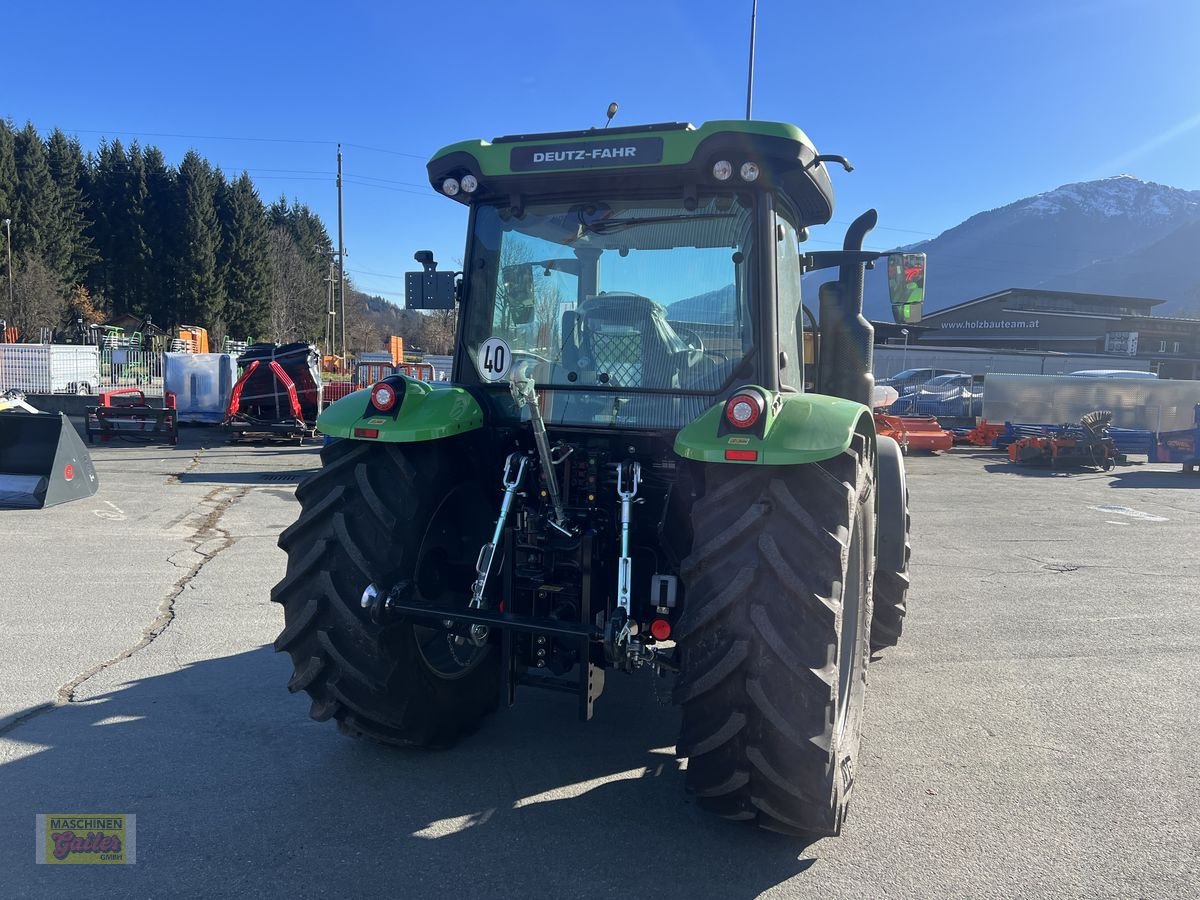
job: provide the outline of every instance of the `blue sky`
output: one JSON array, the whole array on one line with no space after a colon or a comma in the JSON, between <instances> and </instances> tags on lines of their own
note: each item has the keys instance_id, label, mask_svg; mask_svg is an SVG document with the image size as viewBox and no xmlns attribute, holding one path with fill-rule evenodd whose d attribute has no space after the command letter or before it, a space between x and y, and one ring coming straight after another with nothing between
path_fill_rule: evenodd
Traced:
<instances>
[{"instance_id":1,"label":"blue sky","mask_svg":"<svg viewBox=\"0 0 1200 900\"><path fill-rule=\"evenodd\" d=\"M424 186L424 159L440 146L467 138L598 126L611 99L621 103L617 124L741 117L744 113L749 1L617 0L586 4L522 0L428 4L271 2L6 4L1 115L76 134L90 150L105 136L158 144L173 164L192 146L231 174L248 169L267 202L284 193L313 207L335 231L335 143L345 144L347 266L358 287L399 300L414 249L429 247L448 263L462 256L463 209ZM888 247L934 235L976 212L1066 183L1125 172L1177 187L1200 190L1200 4L1194 0L1047 0L813 3L760 0L754 115L796 123L823 152L846 154L857 167L853 174L834 173L838 205L834 224L814 231L813 240L839 244L843 225L871 205L881 212L873 246Z\"/></svg>"}]
</instances>

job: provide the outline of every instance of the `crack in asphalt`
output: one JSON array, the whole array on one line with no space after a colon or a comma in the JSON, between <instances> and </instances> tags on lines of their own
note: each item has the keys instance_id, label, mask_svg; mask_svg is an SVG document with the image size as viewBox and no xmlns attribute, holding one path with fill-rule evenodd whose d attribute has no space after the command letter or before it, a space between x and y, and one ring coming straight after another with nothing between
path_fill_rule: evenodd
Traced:
<instances>
[{"instance_id":1,"label":"crack in asphalt","mask_svg":"<svg viewBox=\"0 0 1200 900\"><path fill-rule=\"evenodd\" d=\"M209 562L236 543L237 538L219 524L223 515L231 506L250 492L250 487L231 489L227 486L220 486L207 493L197 505L202 507L208 504L213 506L189 536L184 539L187 549L201 557L193 564L185 567L168 557L167 562L186 570L160 601L154 620L143 629L141 637L131 646L118 654L89 668L58 688L54 701L38 705L0 727L0 737L5 736L23 724L48 711L76 702L75 697L80 687L99 673L131 657L152 643L166 631L175 618L175 604L178 598ZM200 548L218 539L216 546L206 551ZM223 492L229 492L226 496L218 498Z\"/></svg>"},{"instance_id":2,"label":"crack in asphalt","mask_svg":"<svg viewBox=\"0 0 1200 900\"><path fill-rule=\"evenodd\" d=\"M211 448L205 446L201 446L195 450L192 457L186 466L179 472L168 475L166 481L167 484L181 484L183 476L191 473L201 462L206 451Z\"/></svg>"}]
</instances>

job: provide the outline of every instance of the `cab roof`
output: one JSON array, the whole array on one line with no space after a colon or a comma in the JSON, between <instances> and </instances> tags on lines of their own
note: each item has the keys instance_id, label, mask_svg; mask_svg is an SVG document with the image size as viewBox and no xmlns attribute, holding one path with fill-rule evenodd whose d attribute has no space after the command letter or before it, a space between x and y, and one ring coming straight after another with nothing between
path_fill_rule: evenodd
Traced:
<instances>
[{"instance_id":1,"label":"cab roof","mask_svg":"<svg viewBox=\"0 0 1200 900\"><path fill-rule=\"evenodd\" d=\"M462 203L529 196L566 195L677 187L684 191L744 189L770 189L784 195L807 224L823 224L833 216L833 189L824 163L817 161L817 150L802 130L790 124L752 120L719 120L696 126L686 123L665 123L579 131L509 135L487 141L462 141L439 150L427 165L431 185L441 193L447 178L460 182L470 174L478 184L473 194L460 190L452 197ZM742 178L743 163L756 163L760 173L753 183ZM731 173L725 181L715 177L713 167L720 160L730 163Z\"/></svg>"}]
</instances>

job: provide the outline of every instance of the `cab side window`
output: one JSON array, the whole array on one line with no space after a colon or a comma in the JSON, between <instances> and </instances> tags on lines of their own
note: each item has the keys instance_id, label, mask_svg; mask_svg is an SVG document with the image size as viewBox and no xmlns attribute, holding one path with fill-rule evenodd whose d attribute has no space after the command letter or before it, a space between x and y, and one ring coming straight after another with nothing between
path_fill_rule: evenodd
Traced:
<instances>
[{"instance_id":1,"label":"cab side window","mask_svg":"<svg viewBox=\"0 0 1200 900\"><path fill-rule=\"evenodd\" d=\"M787 365L780 375L781 383L799 388L803 381L803 355L801 347L802 321L801 269L799 251L797 229L789 219L790 214L778 208L776 218L776 287L778 307L778 349L787 356Z\"/></svg>"}]
</instances>

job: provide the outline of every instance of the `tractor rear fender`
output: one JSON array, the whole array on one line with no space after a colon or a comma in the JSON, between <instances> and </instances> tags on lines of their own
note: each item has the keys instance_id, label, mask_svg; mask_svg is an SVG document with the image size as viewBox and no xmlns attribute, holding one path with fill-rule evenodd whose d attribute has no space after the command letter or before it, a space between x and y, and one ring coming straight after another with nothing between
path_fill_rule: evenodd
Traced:
<instances>
[{"instance_id":1,"label":"tractor rear fender","mask_svg":"<svg viewBox=\"0 0 1200 900\"><path fill-rule=\"evenodd\" d=\"M796 465L823 461L837 456L849 449L854 433L864 433L874 439L874 423L869 409L861 404L835 397L809 393L779 393L753 387L766 399L760 422L747 429L734 428L724 420L725 402L717 403L676 435L674 451L684 458L707 463L727 463L733 465Z\"/></svg>"},{"instance_id":2,"label":"tractor rear fender","mask_svg":"<svg viewBox=\"0 0 1200 900\"><path fill-rule=\"evenodd\" d=\"M876 532L877 544L877 570L898 573L903 572L907 562L905 555L907 520L906 498L907 494L904 461L899 444L892 437L880 436L876 439L878 470L877 474L876 497L878 513Z\"/></svg>"},{"instance_id":3,"label":"tractor rear fender","mask_svg":"<svg viewBox=\"0 0 1200 900\"><path fill-rule=\"evenodd\" d=\"M477 401L463 388L443 383L430 383L402 376L389 376L386 381L394 387L397 395L394 405L386 411L378 410L371 401L371 388L356 391L333 403L322 412L317 421L317 429L327 436L378 442L411 443L441 439L482 428L484 418L482 409Z\"/></svg>"}]
</instances>

